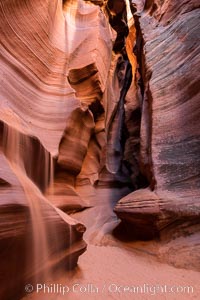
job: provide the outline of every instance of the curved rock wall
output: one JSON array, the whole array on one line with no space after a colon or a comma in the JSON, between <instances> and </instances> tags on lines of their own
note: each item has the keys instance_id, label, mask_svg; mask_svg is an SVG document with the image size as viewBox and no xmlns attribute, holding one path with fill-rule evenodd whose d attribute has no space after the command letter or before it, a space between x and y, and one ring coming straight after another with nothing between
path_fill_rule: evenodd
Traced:
<instances>
[{"instance_id":1,"label":"curved rock wall","mask_svg":"<svg viewBox=\"0 0 200 300\"><path fill-rule=\"evenodd\" d=\"M0 0L1 73L0 107L0 124L2 169L0 175L0 191L3 201L0 207L3 219L1 244L3 248L12 240L13 224L20 230L14 231L19 241L15 248L24 250L28 233L32 229L29 223L30 211L26 209L27 187L45 208L45 219L53 217L62 239L66 232L69 241L69 230L74 229L74 249L68 242L59 244L60 249L69 249L68 255L75 265L79 256L85 249L85 245L82 241L83 227L64 215L57 207L71 213L94 204L98 189L102 189L106 201L117 201L118 198L134 189L139 189L124 198L117 204L115 211L119 217L123 219L133 238L142 239L161 237L160 257L178 266L189 268L198 268L199 230L200 147L199 114L199 75L197 68L200 59L199 52L199 3L194 0L177 3L177 1L139 0L88 1L34 0ZM182 255L191 260L179 261L176 255L172 255L173 249L177 251L184 245ZM16 211L19 216L19 222L14 222L13 216ZM23 284L26 275L22 272L21 282L15 285ZM5 127L16 136L6 134ZM28 224L26 232L22 230L24 223ZM11 234L7 235L6 226L10 229ZM192 245L188 247L188 237ZM131 15L130 8L134 16L134 22ZM13 263L18 263L13 256ZM6 269L5 261L2 269ZM24 188L23 181L27 183Z\"/></svg>"},{"instance_id":2,"label":"curved rock wall","mask_svg":"<svg viewBox=\"0 0 200 300\"><path fill-rule=\"evenodd\" d=\"M85 228L60 211L57 206L70 213L91 205L90 197L97 188L93 186L98 182L108 189L110 185L121 183L126 186L128 173L123 162L123 142L124 104L126 91L124 77L129 69L128 81L130 81L130 70L124 50L127 27L124 17L126 10L125 1L121 7L115 6L108 10L98 5L106 4L100 1L94 5L90 1L32 0L22 1L10 0L0 2L1 75L0 112L1 154L0 193L3 200L0 205L1 215L1 247L6 250L12 242L13 249L6 256L4 251L0 257L3 273L12 268L11 278L15 278L15 270L21 268L21 272L17 280L12 280L10 287L6 283L10 274L3 275L5 282L1 291L1 298L5 299L18 298L23 291L25 282L32 282L32 278L39 275L35 266L26 262L38 260L36 265L40 265L40 269L47 269L42 259L54 257L54 266L61 263L55 257L57 253L61 253L62 264L68 268L74 267L80 254L84 252L86 247L82 237ZM113 26L120 20L123 24L123 30L114 31L109 22L111 9L116 15ZM131 191L125 187L126 192L119 187L120 195ZM88 190L86 197L81 188ZM109 201L110 191L105 191ZM112 51L115 45L117 54ZM54 237L59 232L59 239ZM17 241L13 243L13 236ZM58 243L51 243L55 239Z\"/></svg>"},{"instance_id":3,"label":"curved rock wall","mask_svg":"<svg viewBox=\"0 0 200 300\"><path fill-rule=\"evenodd\" d=\"M165 1L132 1L132 10L135 15L138 39L142 39L143 53L140 59L140 72L144 86L142 106L140 164L142 173L147 177L150 183L150 189L144 189L136 191L120 201L115 210L120 217L131 225L133 236L144 238L152 238L152 235L160 235L162 239L166 241L186 235L182 242L184 248L182 260L178 259L176 255L172 255L172 251L180 251L181 242L171 242L161 250L162 255L174 265L200 269L198 250L200 246L199 229L200 204L199 200L200 184L200 128L199 124L200 112L199 100L200 94L200 78L198 67L200 61L199 30L200 4L195 1L188 1L180 2L167 0ZM186 264L188 256L192 257ZM190 246L186 238L191 241Z\"/></svg>"},{"instance_id":4,"label":"curved rock wall","mask_svg":"<svg viewBox=\"0 0 200 300\"><path fill-rule=\"evenodd\" d=\"M184 4L176 3L172 1L166 1L162 4L148 1L144 14L140 22L145 44L144 49L146 62L145 63L149 81L146 84L147 91L150 95L147 98L152 111L151 142L151 152L153 164L153 172L155 177L157 189L171 191L195 196L200 187L199 176L200 162L199 158L200 144L199 116L200 112L198 102L200 90L199 89L199 74L196 73L198 63L200 61L198 32L199 28L199 15L200 11L196 1L188 1Z\"/></svg>"}]
</instances>

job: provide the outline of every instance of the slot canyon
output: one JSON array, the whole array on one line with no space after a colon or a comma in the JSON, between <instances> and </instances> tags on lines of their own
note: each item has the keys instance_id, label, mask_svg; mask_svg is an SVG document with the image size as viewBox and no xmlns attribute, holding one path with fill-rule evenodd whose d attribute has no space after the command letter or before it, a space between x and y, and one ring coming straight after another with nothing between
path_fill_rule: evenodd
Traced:
<instances>
[{"instance_id":1,"label":"slot canyon","mask_svg":"<svg viewBox=\"0 0 200 300\"><path fill-rule=\"evenodd\" d=\"M0 51L1 55L0 78L0 300L39 300L84 299L95 300L124 299L151 300L200 299L200 71L200 0L60 0L0 0Z\"/></svg>"}]
</instances>

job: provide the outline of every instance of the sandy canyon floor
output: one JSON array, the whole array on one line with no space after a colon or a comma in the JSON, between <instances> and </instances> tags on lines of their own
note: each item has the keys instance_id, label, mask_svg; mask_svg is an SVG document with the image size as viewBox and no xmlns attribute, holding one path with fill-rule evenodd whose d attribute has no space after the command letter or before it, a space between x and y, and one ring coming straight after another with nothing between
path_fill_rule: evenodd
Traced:
<instances>
[{"instance_id":1,"label":"sandy canyon floor","mask_svg":"<svg viewBox=\"0 0 200 300\"><path fill-rule=\"evenodd\" d=\"M114 190L108 198L107 190L101 189L93 200L93 207L73 215L73 217L85 224L87 228L85 235L85 239L88 244L88 249L79 259L78 266L75 271L64 273L56 274L53 278L49 278L46 283L38 283L38 291L36 286L32 292L27 294L22 300L38 300L87 299L91 300L100 299L140 299L147 300L151 299L162 300L166 299L173 300L180 299L184 300L189 299L199 299L200 293L200 277L199 273L191 270L178 269L166 264L159 262L156 258L157 242L120 242L110 233L115 226L119 222L112 210L120 191ZM187 287L193 287L188 292ZM181 292L176 293L176 288Z\"/></svg>"}]
</instances>

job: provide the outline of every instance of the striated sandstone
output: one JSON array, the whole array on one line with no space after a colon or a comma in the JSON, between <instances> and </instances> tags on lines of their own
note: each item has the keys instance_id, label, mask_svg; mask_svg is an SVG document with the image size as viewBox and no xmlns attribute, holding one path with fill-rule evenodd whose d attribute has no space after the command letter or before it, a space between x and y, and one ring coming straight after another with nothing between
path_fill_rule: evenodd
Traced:
<instances>
[{"instance_id":1,"label":"striated sandstone","mask_svg":"<svg viewBox=\"0 0 200 300\"><path fill-rule=\"evenodd\" d=\"M80 1L56 1L29 1L25 3L13 1L0 1L1 73L0 115L1 145L1 156L2 160L0 181L1 205L1 241L2 249L9 249L0 256L5 283L1 291L1 298L12 298L14 290L16 299L24 290L24 283L34 281L35 276L40 276L43 271L56 268L62 265L69 269L76 265L79 255L85 251L86 246L82 239L85 228L58 209L72 213L90 206L98 192L95 185L99 182L104 186L106 200L112 201L110 185L122 184L122 196L131 190L125 187L128 173L123 163L123 149L122 145L124 114L123 108L126 89L124 81L128 68L127 58L119 52L124 48L127 26L123 19L123 29L115 32L108 21L109 17L107 12L88 2ZM20 263L21 274L8 286L6 282L9 276L15 278ZM117 54L112 51L116 36L118 41ZM116 12L116 18L121 21L121 10ZM5 273L11 269L13 274ZM117 137L119 129L121 138ZM111 87L112 96L108 91ZM113 72L115 77L113 83ZM13 248L8 247L12 244Z\"/></svg>"},{"instance_id":2,"label":"striated sandstone","mask_svg":"<svg viewBox=\"0 0 200 300\"><path fill-rule=\"evenodd\" d=\"M79 256L86 250L86 245L82 238L85 227L68 216L51 204L44 196L41 191L45 190L50 179L49 163L50 155L42 145L34 138L24 134L10 127L6 124L1 123L0 179L0 197L1 201L0 206L0 243L2 251L0 255L1 267L2 288L0 290L0 297L3 299L19 299L24 292L24 287L27 282L35 283L36 277L37 280L59 268L70 269L75 267ZM40 162L35 169L35 161L40 158Z\"/></svg>"},{"instance_id":3,"label":"striated sandstone","mask_svg":"<svg viewBox=\"0 0 200 300\"><path fill-rule=\"evenodd\" d=\"M180 267L197 268L198 252L200 243L199 234L200 206L199 200L200 188L200 130L199 123L200 111L199 102L200 90L199 86L200 78L198 70L200 59L199 36L198 38L200 10L197 1L187 1L181 2L167 1L132 1L133 5L132 10L135 14L138 39L142 39L143 51L139 59L141 76L143 81L142 114L140 140L140 169L149 182L150 189L136 191L121 200L115 208L115 213L131 226L132 233L139 238L149 237L155 235L159 236L165 245L161 250L163 259ZM182 251L182 262L175 254L171 255L173 251ZM186 260L190 256L191 252L192 258L188 264L184 263L184 256ZM184 251L179 250L183 241ZM180 240L183 235L185 239ZM171 238L176 240L170 242Z\"/></svg>"},{"instance_id":4,"label":"striated sandstone","mask_svg":"<svg viewBox=\"0 0 200 300\"><path fill-rule=\"evenodd\" d=\"M197 69L200 60L198 39L199 21L199 5L196 0L186 1L182 4L168 0L162 1L123 1L43 0L22 2L15 0L5 1L0 1L1 75L0 111L1 155L0 195L2 200L0 208L2 218L0 242L3 248L9 248L12 264L18 268L21 260L22 275L8 287L11 292L15 286L21 288L37 271L26 263L27 255L34 260L34 253L28 253L27 243L33 245L29 236L36 238L31 224L32 212L29 203L36 203L42 208L44 221L47 231L44 236L42 230L38 234L39 241L45 240L49 246L48 258L57 253L61 253L60 260L53 259L56 265L63 264L69 268L75 266L79 255L86 249L82 237L85 228L60 211L71 213L95 205L91 210L97 218L88 221L96 224L96 240L103 238L98 232L100 226L104 235L117 225L118 221L111 211L114 203L123 196L114 210L123 221L133 239L145 239L160 238L159 258L180 267L198 269L199 229L200 147L199 114L199 77ZM7 263L4 252L1 257L2 269L6 271ZM191 255L190 264L176 257L179 250L186 261ZM10 243L14 243L18 261L9 247ZM130 10L135 14L134 21L130 14L129 2L133 2ZM59 232L59 243L51 243ZM104 200L109 206L108 212L104 212ZM5 283L2 296L8 291ZM135 187L136 191L126 196ZM112 221L107 223L111 215Z\"/></svg>"}]
</instances>

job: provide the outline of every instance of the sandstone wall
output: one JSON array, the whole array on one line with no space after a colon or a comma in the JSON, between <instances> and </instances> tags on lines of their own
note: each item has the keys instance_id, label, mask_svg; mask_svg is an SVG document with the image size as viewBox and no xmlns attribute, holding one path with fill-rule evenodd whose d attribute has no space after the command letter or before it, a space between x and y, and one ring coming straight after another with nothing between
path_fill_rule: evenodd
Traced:
<instances>
[{"instance_id":1,"label":"sandstone wall","mask_svg":"<svg viewBox=\"0 0 200 300\"><path fill-rule=\"evenodd\" d=\"M142 45L143 49L140 59L140 71L143 82L143 90L141 132L140 165L143 173L149 180L149 189L138 190L120 201L115 210L120 217L132 224L133 235L143 238L149 238L160 233L162 239L170 240L185 235L192 242L182 241L183 252L180 248L182 243L172 243L161 251L167 260L179 266L199 268L198 260L199 239L199 226L200 204L199 200L200 190L200 128L199 124L200 112L199 100L200 94L200 76L198 70L200 59L199 36L199 25L200 7L197 1L165 1L133 1L132 10L136 19L138 39L142 39L136 46ZM181 251L182 259L178 259L175 254L171 256L172 251ZM190 256L190 260L183 259ZM190 237L194 233L193 239Z\"/></svg>"}]
</instances>

